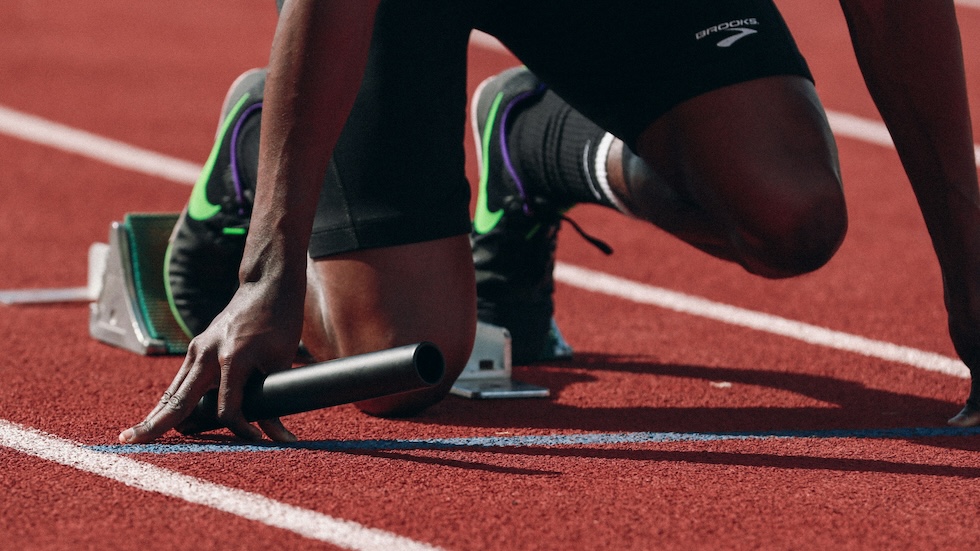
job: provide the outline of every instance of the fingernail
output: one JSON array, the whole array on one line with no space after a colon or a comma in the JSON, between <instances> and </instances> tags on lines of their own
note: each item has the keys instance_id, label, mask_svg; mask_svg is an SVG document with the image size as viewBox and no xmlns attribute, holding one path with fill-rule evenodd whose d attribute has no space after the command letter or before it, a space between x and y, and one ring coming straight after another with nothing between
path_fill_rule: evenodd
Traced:
<instances>
[{"instance_id":1,"label":"fingernail","mask_svg":"<svg viewBox=\"0 0 980 551\"><path fill-rule=\"evenodd\" d=\"M124 430L119 436L119 441L124 444L130 443L135 435L135 433L132 428Z\"/></svg>"}]
</instances>

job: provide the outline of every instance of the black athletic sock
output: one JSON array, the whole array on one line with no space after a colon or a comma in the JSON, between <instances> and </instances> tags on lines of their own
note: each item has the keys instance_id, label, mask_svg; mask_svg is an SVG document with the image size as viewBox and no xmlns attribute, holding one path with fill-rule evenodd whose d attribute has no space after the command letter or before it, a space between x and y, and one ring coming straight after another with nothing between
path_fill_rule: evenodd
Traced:
<instances>
[{"instance_id":1,"label":"black athletic sock","mask_svg":"<svg viewBox=\"0 0 980 551\"><path fill-rule=\"evenodd\" d=\"M597 154L601 156L601 163L604 163L612 137L594 123L576 111L551 91L547 91L542 99L518 114L508 134L510 152L516 160L515 165L531 195L543 196L562 209L582 202L599 204L615 208L615 199L608 196L611 192L605 182L605 166L596 167Z\"/></svg>"}]
</instances>

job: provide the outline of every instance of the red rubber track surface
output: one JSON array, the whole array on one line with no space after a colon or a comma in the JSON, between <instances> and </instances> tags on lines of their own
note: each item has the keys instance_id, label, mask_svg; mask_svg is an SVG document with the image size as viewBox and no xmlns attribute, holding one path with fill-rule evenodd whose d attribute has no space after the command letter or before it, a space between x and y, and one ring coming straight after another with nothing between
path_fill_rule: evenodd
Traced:
<instances>
[{"instance_id":1,"label":"red rubber track surface","mask_svg":"<svg viewBox=\"0 0 980 551\"><path fill-rule=\"evenodd\" d=\"M818 549L968 548L980 541L980 436L867 438L853 437L531 445L429 449L424 447L211 452L129 455L138 461L447 549ZM452 397L413 420L380 420L346 405L286 419L302 440L314 442L608 433L890 429L942 427L967 396L967 380L562 285L557 289L558 323L578 353L575 361L515 369L515 378L551 387L553 396L545 400L470 401ZM245 69L265 65L277 15L270 1L164 2L4 0L0 10L0 105L201 165L212 145L218 111L228 84ZM597 208L579 207L572 216L617 249L608 259L568 231L562 236L559 261L732 305L951 357L938 269L906 179L893 149L841 136L839 142L851 223L847 239L834 261L813 275L779 282L761 280L691 249L654 228ZM0 547L12 549L334 549L332 545L201 505L139 489L0 445ZM181 361L174 357L140 357L89 338L87 305L75 304L0 306L0 419L88 446L114 444L118 431L140 419L163 391ZM0 134L0 289L84 286L87 248L128 212L176 212L184 206L190 187ZM778 2L812 66L824 104L831 111L878 119L863 87L835 1L783 0ZM980 10L961 6L961 22L974 114L980 110ZM471 51L470 91L484 78L516 62L504 52L475 45ZM224 442L228 438L190 439L171 433L164 444Z\"/></svg>"}]
</instances>

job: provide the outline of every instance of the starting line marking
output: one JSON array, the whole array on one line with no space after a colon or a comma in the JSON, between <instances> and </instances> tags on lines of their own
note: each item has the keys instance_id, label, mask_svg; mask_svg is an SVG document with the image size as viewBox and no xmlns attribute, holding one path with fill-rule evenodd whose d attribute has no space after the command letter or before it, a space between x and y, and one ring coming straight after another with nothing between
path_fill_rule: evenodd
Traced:
<instances>
[{"instance_id":1,"label":"starting line marking","mask_svg":"<svg viewBox=\"0 0 980 551\"><path fill-rule=\"evenodd\" d=\"M214 509L295 533L301 536L353 550L376 551L438 551L439 548L391 533L280 502L261 495L221 485L178 473L150 464L116 454L93 451L74 442L0 419L0 446L4 447L116 481L137 489L157 493Z\"/></svg>"},{"instance_id":2,"label":"starting line marking","mask_svg":"<svg viewBox=\"0 0 980 551\"><path fill-rule=\"evenodd\" d=\"M650 443L809 439L917 439L947 437L963 437L980 435L980 427L961 428L957 427L922 428L850 429L820 430L794 430L759 432L686 433L676 432L643 432L597 433L451 438L360 440L327 440L292 443L191 443L124 445L93 445L86 448L95 452L121 454L182 454L187 453L258 452L304 450L335 452L356 451L455 450L477 451L481 448L555 447L587 445L645 444Z\"/></svg>"}]
</instances>

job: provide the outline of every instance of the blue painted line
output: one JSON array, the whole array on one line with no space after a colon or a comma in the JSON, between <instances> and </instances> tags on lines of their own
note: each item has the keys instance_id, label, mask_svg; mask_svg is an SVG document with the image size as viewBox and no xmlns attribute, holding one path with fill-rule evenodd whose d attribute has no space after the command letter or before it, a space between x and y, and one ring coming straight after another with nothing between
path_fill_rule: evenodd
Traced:
<instances>
[{"instance_id":1,"label":"blue painted line","mask_svg":"<svg viewBox=\"0 0 980 551\"><path fill-rule=\"evenodd\" d=\"M491 437L417 439L333 440L308 441L293 443L192 443L125 445L93 445L86 448L96 451L119 454L164 454L236 452L261 452L295 450L306 450L340 452L353 451L432 450L532 447L546 447L683 442L705 442L739 440L792 439L914 439L945 437L963 437L980 435L980 427L964 428L938 427L934 428L905 428L841 430L695 433L659 432L593 433Z\"/></svg>"}]
</instances>

